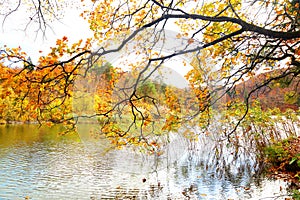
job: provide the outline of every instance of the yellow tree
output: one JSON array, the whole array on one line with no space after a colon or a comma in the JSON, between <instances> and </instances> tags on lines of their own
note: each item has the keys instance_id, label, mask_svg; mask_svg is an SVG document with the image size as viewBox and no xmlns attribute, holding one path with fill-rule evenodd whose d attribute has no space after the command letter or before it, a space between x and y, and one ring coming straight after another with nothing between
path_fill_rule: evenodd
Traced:
<instances>
[{"instance_id":1,"label":"yellow tree","mask_svg":"<svg viewBox=\"0 0 300 200\"><path fill-rule=\"evenodd\" d=\"M263 82L258 84L253 90L249 91L245 99L247 105L252 94L260 88L284 77L292 79L300 75L300 59L300 24L299 0L255 0L247 1L239 0L209 1L179 0L147 0L143 1L129 0L124 2L117 0L86 0L81 3L85 5L92 4L92 8L88 6L81 16L88 21L94 36L84 45L76 44L72 47L67 46L64 39L58 40L57 45L47 57L47 64L41 59L38 65L32 67L51 72L58 70L58 75L51 82L57 80L67 85L72 83L73 78L87 74L94 64L98 62L110 61L106 56L118 52L125 51L127 56L136 55L140 56L138 60L128 58L126 64L130 70L131 81L117 88L119 99L104 113L98 112L97 115L102 116L108 113L119 112L121 108L131 113L133 124L123 131L121 136L126 135L134 124L140 126L140 136L143 136L144 123L155 122L154 116L167 117L161 115L160 110L169 109L173 112L172 119L176 119L176 123L185 123L194 120L204 119L201 114L205 113L209 124L210 108L215 104L238 83L258 73L283 68L282 73L270 76ZM186 76L194 96L189 98L193 108L187 113L185 108L183 113L178 113L179 109L177 105L170 106L176 99L171 91L166 91L165 103L160 103L150 95L142 96L137 92L140 85L146 81L168 61L176 57L183 57L190 61L192 68ZM41 14L49 10L46 6L52 6L51 1L39 2L37 4L28 6ZM145 109L141 109L137 102L143 101L151 99L151 106L154 108L150 118ZM29 62L25 58L9 53L3 48L2 59L13 57L23 62ZM248 105L244 113L238 121L234 129L229 131L224 135L229 136L246 116L248 112ZM45 79L27 79L27 82L45 84ZM35 15L39 25L44 25L44 15ZM184 68L188 64L184 61L178 66ZM51 14L55 13L60 9L52 7ZM69 95L68 90L63 90L65 96ZM166 125L175 123L169 123L168 117ZM163 126L168 131L170 127ZM24 69L19 74L25 73Z\"/></svg>"}]
</instances>

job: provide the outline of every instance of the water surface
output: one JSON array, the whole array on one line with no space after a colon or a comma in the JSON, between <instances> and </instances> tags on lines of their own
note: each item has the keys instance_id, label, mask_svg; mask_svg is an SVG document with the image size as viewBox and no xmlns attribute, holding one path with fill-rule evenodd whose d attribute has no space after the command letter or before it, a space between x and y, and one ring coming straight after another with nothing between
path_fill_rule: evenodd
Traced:
<instances>
[{"instance_id":1,"label":"water surface","mask_svg":"<svg viewBox=\"0 0 300 200\"><path fill-rule=\"evenodd\" d=\"M269 180L265 178L252 178L252 171L246 168L240 172L234 173L230 176L220 176L217 169L210 169L203 160L204 152L207 147L203 147L204 151L190 151L186 143L181 140L173 142L162 157L149 156L127 150L105 152L101 141L89 140L84 140L76 134L62 136L58 135L63 127L45 128L39 128L35 125L0 126L0 199L24 199L28 197L32 199L276 199L284 199L286 192L284 188L286 183L276 180Z\"/></svg>"}]
</instances>

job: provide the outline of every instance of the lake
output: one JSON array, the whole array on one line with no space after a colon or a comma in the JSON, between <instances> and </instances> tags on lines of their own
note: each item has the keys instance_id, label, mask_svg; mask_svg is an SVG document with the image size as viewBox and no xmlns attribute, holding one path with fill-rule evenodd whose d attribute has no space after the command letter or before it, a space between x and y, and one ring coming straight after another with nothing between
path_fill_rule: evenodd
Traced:
<instances>
[{"instance_id":1,"label":"lake","mask_svg":"<svg viewBox=\"0 0 300 200\"><path fill-rule=\"evenodd\" d=\"M166 148L165 155L160 156L152 155L146 155L128 149L107 151L106 142L89 138L88 131L85 136L76 134L62 136L58 134L63 127L58 126L50 128L40 128L36 125L16 125L6 126L2 125L0 129L0 199L84 199L276 199L284 199L287 193L285 189L286 185L283 181L269 179L261 177L253 178L253 171L246 167L239 167L240 171L223 176L219 169L212 169L205 162L210 160L207 146L198 147L198 150L190 150L188 143L182 139L176 139Z\"/></svg>"}]
</instances>

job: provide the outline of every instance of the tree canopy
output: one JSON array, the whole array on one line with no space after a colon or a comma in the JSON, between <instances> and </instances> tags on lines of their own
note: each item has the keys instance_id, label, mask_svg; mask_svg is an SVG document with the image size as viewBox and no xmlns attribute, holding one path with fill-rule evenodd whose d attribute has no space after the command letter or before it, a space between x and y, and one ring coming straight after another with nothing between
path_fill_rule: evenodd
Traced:
<instances>
[{"instance_id":1,"label":"tree canopy","mask_svg":"<svg viewBox=\"0 0 300 200\"><path fill-rule=\"evenodd\" d=\"M229 138L249 112L251 96L259 89L284 78L289 82L300 75L300 9L298 0L225 0L221 1L167 0L122 1L116 0L83 0L77 4L86 9L80 15L89 22L93 37L73 44L68 43L68 35L58 40L49 53L40 57L37 63L32 63L25 52L20 48L1 47L1 89L11 88L2 94L2 102L7 98L15 99L11 106L20 113L28 113L27 118L31 120L37 119L42 121L65 122L73 118L70 114L72 109L68 101L74 96L87 98L92 91L96 96L94 103L86 112L77 111L76 119L83 117L97 117L102 126L101 131L109 136L122 136L116 143L133 143L150 135L159 135L163 131L177 130L183 125L190 126L194 123L205 129L211 122L214 110L222 103L225 95L231 93L236 85L260 73L281 69L279 73L269 73L262 82L255 85L245 96L245 108L233 127L225 132L225 136ZM67 5L67 1L34 1L18 0L15 5L5 2L1 12L7 18L23 6L27 6L29 17L28 23L36 23L39 30L46 34L46 27L50 26L53 19L59 20L58 16L63 12L63 7ZM177 62L178 68L190 68L185 77L189 84L189 89L179 89L175 87L166 87L151 78L155 72L159 72L172 58L180 58L181 62ZM101 83L101 77L96 74L95 66L104 66L111 61L110 54L122 59L129 70L124 70L119 66L105 69L101 76L105 76L106 84ZM142 84L147 90L158 91L149 93L141 92ZM156 141L143 140L148 144L157 145ZM138 130L136 135L129 135L133 130ZM95 84L94 90L89 90ZM120 125L122 121L126 126ZM88 81L92 81L92 86Z\"/></svg>"}]
</instances>

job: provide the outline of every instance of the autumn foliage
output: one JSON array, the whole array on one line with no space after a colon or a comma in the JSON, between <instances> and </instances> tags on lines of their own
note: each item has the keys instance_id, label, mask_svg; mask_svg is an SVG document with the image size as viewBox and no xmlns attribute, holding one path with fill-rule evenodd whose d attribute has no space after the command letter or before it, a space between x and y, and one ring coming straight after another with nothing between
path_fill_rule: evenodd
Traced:
<instances>
[{"instance_id":1,"label":"autumn foliage","mask_svg":"<svg viewBox=\"0 0 300 200\"><path fill-rule=\"evenodd\" d=\"M100 134L112 139L111 142L119 146L130 144L141 144L154 149L158 149L163 133L185 129L183 134L194 140L196 135L203 133L207 134L216 117L220 115L219 109L227 111L224 122L228 126L219 136L230 140L233 134L252 111L252 104L258 105L254 99L260 99L260 107L293 107L295 111L299 105L300 41L299 2L287 0L247 1L236 0L216 1L189 1L185 0L171 1L141 1L131 0L123 2L110 0L96 1L80 1L85 9L80 15L88 21L94 37L70 45L67 35L57 41L47 54L42 54L34 64L21 47L15 48L1 47L0 58L0 80L1 94L0 107L1 121L7 122L75 123L82 119L96 118L100 128ZM172 67L185 68L188 64L190 69L185 76L190 88L181 89L164 85L150 78L165 65L170 59L184 57ZM128 71L123 70L121 66L113 66L105 56L125 51L123 58ZM38 1L41 6L33 7L41 14L48 11L49 3ZM178 32L171 42L177 45L170 48L170 36L167 30L169 26ZM200 131L193 134L189 127L200 127ZM46 17L36 22L47 23ZM288 83L290 89L282 89ZM252 79L255 75L268 72ZM286 102L284 106L280 105L282 101ZM245 103L238 108L240 102ZM284 93L280 98L278 93ZM233 120L236 126L231 126ZM241 129L247 129L246 125Z\"/></svg>"}]
</instances>

